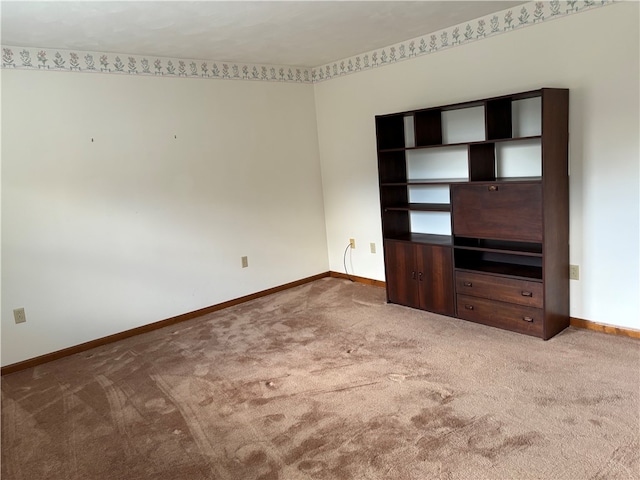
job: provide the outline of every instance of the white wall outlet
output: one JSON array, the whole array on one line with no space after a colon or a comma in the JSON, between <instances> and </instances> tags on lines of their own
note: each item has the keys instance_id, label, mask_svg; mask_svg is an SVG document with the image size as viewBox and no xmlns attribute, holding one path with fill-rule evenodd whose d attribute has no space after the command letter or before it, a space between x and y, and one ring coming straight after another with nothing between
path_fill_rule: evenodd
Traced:
<instances>
[{"instance_id":1,"label":"white wall outlet","mask_svg":"<svg viewBox=\"0 0 640 480\"><path fill-rule=\"evenodd\" d=\"M375 254L376 252L376 244L372 242L371 244L370 242L370 250L372 254Z\"/></svg>"},{"instance_id":2,"label":"white wall outlet","mask_svg":"<svg viewBox=\"0 0 640 480\"><path fill-rule=\"evenodd\" d=\"M579 280L579 265L570 265L569 274L569 278L573 280Z\"/></svg>"},{"instance_id":3,"label":"white wall outlet","mask_svg":"<svg viewBox=\"0 0 640 480\"><path fill-rule=\"evenodd\" d=\"M350 237L349 244L350 242L350 247L353 249L357 248L356 247L355 243L355 239L351 238Z\"/></svg>"},{"instance_id":4,"label":"white wall outlet","mask_svg":"<svg viewBox=\"0 0 640 480\"><path fill-rule=\"evenodd\" d=\"M242 256L241 259L242 268L247 268L248 266L248 257L246 256Z\"/></svg>"},{"instance_id":5,"label":"white wall outlet","mask_svg":"<svg viewBox=\"0 0 640 480\"><path fill-rule=\"evenodd\" d=\"M15 323L17 324L26 322L26 316L24 308L18 308L13 310Z\"/></svg>"}]
</instances>

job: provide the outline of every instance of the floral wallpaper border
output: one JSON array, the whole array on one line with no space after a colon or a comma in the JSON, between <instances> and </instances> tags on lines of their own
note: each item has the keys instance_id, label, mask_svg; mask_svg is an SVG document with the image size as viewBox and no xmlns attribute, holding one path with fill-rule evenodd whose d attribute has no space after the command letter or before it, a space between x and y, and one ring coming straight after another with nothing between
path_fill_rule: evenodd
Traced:
<instances>
[{"instance_id":1,"label":"floral wallpaper border","mask_svg":"<svg viewBox=\"0 0 640 480\"><path fill-rule=\"evenodd\" d=\"M175 77L208 78L219 79L266 81L274 81L300 83L310 83L310 68L300 67L209 61L127 54L92 52L42 48L2 46L2 68L99 73Z\"/></svg>"},{"instance_id":2,"label":"floral wallpaper border","mask_svg":"<svg viewBox=\"0 0 640 480\"><path fill-rule=\"evenodd\" d=\"M598 7L612 4L617 0L555 0L551 1L532 1L514 9L508 9L399 43L333 62L315 68L183 59L151 56L26 47L2 46L2 68L137 75L260 81L270 81L296 83L315 83L341 76L371 69L418 57L511 31Z\"/></svg>"},{"instance_id":3,"label":"floral wallpaper border","mask_svg":"<svg viewBox=\"0 0 640 480\"><path fill-rule=\"evenodd\" d=\"M418 57L511 31L598 7L612 4L617 0L554 0L552 1L532 1L516 8L507 9L457 25L399 43L333 62L312 69L312 82L316 83L340 76L371 69Z\"/></svg>"}]
</instances>

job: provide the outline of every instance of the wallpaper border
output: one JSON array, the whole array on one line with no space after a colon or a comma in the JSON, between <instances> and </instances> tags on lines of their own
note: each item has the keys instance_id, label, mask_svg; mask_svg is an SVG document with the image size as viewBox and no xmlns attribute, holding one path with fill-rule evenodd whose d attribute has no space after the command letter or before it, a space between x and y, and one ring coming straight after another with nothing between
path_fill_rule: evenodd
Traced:
<instances>
[{"instance_id":1,"label":"wallpaper border","mask_svg":"<svg viewBox=\"0 0 640 480\"><path fill-rule=\"evenodd\" d=\"M2 46L2 68L53 71L116 74L148 76L219 79L226 80L243 80L302 83L311 83L310 76L311 69L304 67L214 61L117 53L25 47Z\"/></svg>"},{"instance_id":2,"label":"wallpaper border","mask_svg":"<svg viewBox=\"0 0 640 480\"><path fill-rule=\"evenodd\" d=\"M316 67L305 67L174 58L128 54L29 47L2 46L2 68L53 71L149 76L299 83L317 83L350 74L369 70L437 52L569 15L614 3L616 0L555 0L546 2L533 1L514 9L507 9L415 38Z\"/></svg>"},{"instance_id":3,"label":"wallpaper border","mask_svg":"<svg viewBox=\"0 0 640 480\"><path fill-rule=\"evenodd\" d=\"M452 48L538 24L595 8L613 4L620 0L554 0L552 1L532 1L516 8L505 9L488 15L395 44L329 63L312 69L312 82L315 83L350 74L385 66Z\"/></svg>"}]
</instances>

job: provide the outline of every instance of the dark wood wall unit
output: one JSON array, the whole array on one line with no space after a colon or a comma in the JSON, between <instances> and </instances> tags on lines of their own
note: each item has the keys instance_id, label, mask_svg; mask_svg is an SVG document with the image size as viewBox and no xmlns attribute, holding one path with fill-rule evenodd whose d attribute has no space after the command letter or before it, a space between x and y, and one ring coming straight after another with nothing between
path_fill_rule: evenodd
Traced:
<instances>
[{"instance_id":1,"label":"dark wood wall unit","mask_svg":"<svg viewBox=\"0 0 640 480\"><path fill-rule=\"evenodd\" d=\"M380 192L388 301L547 339L569 326L569 278L568 129L569 90L543 88L538 90L376 117ZM456 131L456 139L467 134L468 122L452 125L461 115L445 117L442 112L475 108L484 108L484 139L478 140L478 131L468 133L466 157L458 158L466 142L443 144L443 131ZM412 124L414 132L404 132Z\"/></svg>"}]
</instances>

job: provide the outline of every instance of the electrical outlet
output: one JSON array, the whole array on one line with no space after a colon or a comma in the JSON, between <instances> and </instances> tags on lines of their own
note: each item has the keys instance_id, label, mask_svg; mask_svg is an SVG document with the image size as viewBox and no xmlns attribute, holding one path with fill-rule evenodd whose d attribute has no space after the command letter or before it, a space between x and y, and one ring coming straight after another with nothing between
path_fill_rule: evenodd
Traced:
<instances>
[{"instance_id":1,"label":"electrical outlet","mask_svg":"<svg viewBox=\"0 0 640 480\"><path fill-rule=\"evenodd\" d=\"M246 256L242 256L241 259L242 268L247 268L248 266L248 257Z\"/></svg>"},{"instance_id":2,"label":"electrical outlet","mask_svg":"<svg viewBox=\"0 0 640 480\"><path fill-rule=\"evenodd\" d=\"M349 240L350 246L353 250L354 249L356 248L355 241L356 240L352 238Z\"/></svg>"},{"instance_id":3,"label":"electrical outlet","mask_svg":"<svg viewBox=\"0 0 640 480\"><path fill-rule=\"evenodd\" d=\"M372 242L371 244L370 242L370 250L372 254L375 254L376 252L376 244Z\"/></svg>"},{"instance_id":4,"label":"electrical outlet","mask_svg":"<svg viewBox=\"0 0 640 480\"><path fill-rule=\"evenodd\" d=\"M579 280L579 266L577 265L570 265L569 274L569 278L573 280Z\"/></svg>"},{"instance_id":5,"label":"electrical outlet","mask_svg":"<svg viewBox=\"0 0 640 480\"><path fill-rule=\"evenodd\" d=\"M18 308L13 310L15 323L17 324L26 322L26 316L24 308Z\"/></svg>"}]
</instances>

